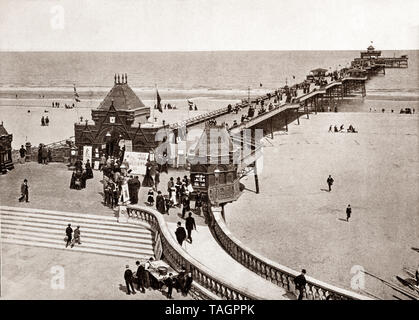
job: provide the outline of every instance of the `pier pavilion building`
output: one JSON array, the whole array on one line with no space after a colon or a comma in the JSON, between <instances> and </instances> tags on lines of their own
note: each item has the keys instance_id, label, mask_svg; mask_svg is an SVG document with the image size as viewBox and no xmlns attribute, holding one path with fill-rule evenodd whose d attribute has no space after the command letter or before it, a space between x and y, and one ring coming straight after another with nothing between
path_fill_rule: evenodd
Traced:
<instances>
[{"instance_id":1,"label":"pier pavilion building","mask_svg":"<svg viewBox=\"0 0 419 320\"><path fill-rule=\"evenodd\" d=\"M115 75L114 80L114 85L99 106L91 111L92 123L86 120L82 123L75 123L74 127L75 135L75 144L80 158L83 153L83 146L92 146L92 164L99 160L102 155L118 157L120 149L124 144L127 149L137 152L148 152L156 147L158 143L155 140L156 133L162 126L157 124L146 122L150 114L150 108L145 106L138 96L134 92L128 84L126 73L125 75Z\"/></svg>"}]
</instances>

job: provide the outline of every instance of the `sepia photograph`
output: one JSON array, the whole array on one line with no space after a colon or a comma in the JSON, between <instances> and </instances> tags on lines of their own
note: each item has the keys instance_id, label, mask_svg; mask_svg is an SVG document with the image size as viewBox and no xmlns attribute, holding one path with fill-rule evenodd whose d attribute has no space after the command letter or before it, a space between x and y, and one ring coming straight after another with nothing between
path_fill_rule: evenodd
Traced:
<instances>
[{"instance_id":1,"label":"sepia photograph","mask_svg":"<svg viewBox=\"0 0 419 320\"><path fill-rule=\"evenodd\" d=\"M0 0L0 300L159 300L162 316L256 315L255 300L272 300L282 303L289 300L419 300L419 0ZM190 303L209 300L205 306Z\"/></svg>"}]
</instances>

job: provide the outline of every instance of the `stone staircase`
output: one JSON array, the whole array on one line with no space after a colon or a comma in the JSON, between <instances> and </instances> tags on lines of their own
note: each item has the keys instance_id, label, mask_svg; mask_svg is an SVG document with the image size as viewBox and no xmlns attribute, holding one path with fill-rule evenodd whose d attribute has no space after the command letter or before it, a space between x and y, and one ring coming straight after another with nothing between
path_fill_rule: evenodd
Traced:
<instances>
[{"instance_id":1,"label":"stone staircase","mask_svg":"<svg viewBox=\"0 0 419 320\"><path fill-rule=\"evenodd\" d=\"M137 222L136 224L118 223L115 217L86 214L64 212L36 209L0 206L0 221L1 239L3 243L9 243L22 245L35 246L58 249L62 249L115 256L140 260L147 259L154 256L153 247L153 235L145 223ZM70 222L74 231L76 226L80 226L81 234L81 245L76 245L72 248L69 247L66 249L64 240L66 227Z\"/></svg>"}]
</instances>

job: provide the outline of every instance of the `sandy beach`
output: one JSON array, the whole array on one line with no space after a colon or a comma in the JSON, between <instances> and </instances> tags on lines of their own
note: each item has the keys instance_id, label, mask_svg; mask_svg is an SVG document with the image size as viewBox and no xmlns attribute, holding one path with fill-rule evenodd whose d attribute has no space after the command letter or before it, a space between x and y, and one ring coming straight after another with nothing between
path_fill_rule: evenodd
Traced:
<instances>
[{"instance_id":1,"label":"sandy beach","mask_svg":"<svg viewBox=\"0 0 419 320\"><path fill-rule=\"evenodd\" d=\"M61 108L51 108L52 99L0 99L0 118L8 132L13 134L12 149L19 149L22 144L29 142L33 145L37 145L41 143L47 144L67 139L74 136L74 123L80 122L80 117L83 117L83 124L86 119L91 121L91 109L98 107L102 99L84 100L79 108L67 109L63 107L65 103L70 104L75 101L59 99ZM163 110L162 114L157 110L153 109L151 115L157 119L157 123L161 124L163 120L167 123L175 123L204 113L213 110L227 106L230 103L236 103L238 100L228 100L204 98L197 98L192 100L198 106L198 111L189 111L187 107L187 99L175 99L162 101L162 104L175 104L179 109ZM49 126L41 127L41 116L48 117L50 121ZM143 100L145 106L153 106L155 102L148 100Z\"/></svg>"},{"instance_id":2,"label":"sandy beach","mask_svg":"<svg viewBox=\"0 0 419 320\"><path fill-rule=\"evenodd\" d=\"M418 246L419 207L418 144L418 114L410 115L371 113L320 113L307 119L302 116L299 127L295 122L289 126L289 133L276 133L273 140L265 143L263 172L259 175L260 195L248 190L235 202L226 206L226 220L229 228L244 244L279 263L296 269L307 268L309 276L349 289L352 275L351 268L357 264L389 281L397 274L403 274L402 267L417 268L418 256L410 247ZM395 292L383 286L379 281L366 277L366 290L386 299L392 299ZM346 130L351 123L359 133L328 133L329 125L344 125ZM241 180L249 190L255 190L253 176ZM326 179L330 173L335 180L331 193L327 192ZM345 209L349 203L352 207L352 218L346 223Z\"/></svg>"}]
</instances>

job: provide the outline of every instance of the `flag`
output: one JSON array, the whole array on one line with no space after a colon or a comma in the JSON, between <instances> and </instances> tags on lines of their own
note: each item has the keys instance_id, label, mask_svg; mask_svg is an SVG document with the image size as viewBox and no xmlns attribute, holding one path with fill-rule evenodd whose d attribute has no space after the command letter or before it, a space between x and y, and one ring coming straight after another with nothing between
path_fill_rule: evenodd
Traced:
<instances>
[{"instance_id":1,"label":"flag","mask_svg":"<svg viewBox=\"0 0 419 320\"><path fill-rule=\"evenodd\" d=\"M189 107L193 107L193 102L189 100L187 100Z\"/></svg>"},{"instance_id":2,"label":"flag","mask_svg":"<svg viewBox=\"0 0 419 320\"><path fill-rule=\"evenodd\" d=\"M260 87L262 87L262 83L260 83Z\"/></svg>"},{"instance_id":3,"label":"flag","mask_svg":"<svg viewBox=\"0 0 419 320\"><path fill-rule=\"evenodd\" d=\"M75 84L74 86L73 84L74 88L73 86L74 90L74 98L76 102L80 102L79 95L76 90Z\"/></svg>"},{"instance_id":4,"label":"flag","mask_svg":"<svg viewBox=\"0 0 419 320\"><path fill-rule=\"evenodd\" d=\"M160 112L164 112L162 110L161 102L161 98L158 92L157 88L156 87L157 101L157 108Z\"/></svg>"},{"instance_id":5,"label":"flag","mask_svg":"<svg viewBox=\"0 0 419 320\"><path fill-rule=\"evenodd\" d=\"M295 79L295 75L293 75L293 79Z\"/></svg>"}]
</instances>

